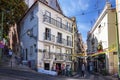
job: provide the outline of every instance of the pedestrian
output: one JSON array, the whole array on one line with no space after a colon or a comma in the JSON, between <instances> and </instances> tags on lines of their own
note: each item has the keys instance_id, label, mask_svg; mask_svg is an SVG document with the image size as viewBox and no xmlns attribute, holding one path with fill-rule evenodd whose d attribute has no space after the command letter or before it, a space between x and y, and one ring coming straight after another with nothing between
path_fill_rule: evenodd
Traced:
<instances>
[{"instance_id":1,"label":"pedestrian","mask_svg":"<svg viewBox=\"0 0 120 80\"><path fill-rule=\"evenodd\" d=\"M56 65L56 70L59 76L60 72L59 67L60 66Z\"/></svg>"},{"instance_id":2,"label":"pedestrian","mask_svg":"<svg viewBox=\"0 0 120 80\"><path fill-rule=\"evenodd\" d=\"M94 72L93 71L93 64L91 60L89 64L90 73Z\"/></svg>"},{"instance_id":3,"label":"pedestrian","mask_svg":"<svg viewBox=\"0 0 120 80\"><path fill-rule=\"evenodd\" d=\"M81 76L84 77L85 75L85 65L86 64L82 63L82 68L81 66L82 70L81 68L82 71Z\"/></svg>"},{"instance_id":4,"label":"pedestrian","mask_svg":"<svg viewBox=\"0 0 120 80\"><path fill-rule=\"evenodd\" d=\"M70 69L71 69L70 65L67 65L66 68L66 76L69 76L70 78Z\"/></svg>"},{"instance_id":5,"label":"pedestrian","mask_svg":"<svg viewBox=\"0 0 120 80\"><path fill-rule=\"evenodd\" d=\"M9 49L9 57L11 58L13 53L11 49Z\"/></svg>"},{"instance_id":6,"label":"pedestrian","mask_svg":"<svg viewBox=\"0 0 120 80\"><path fill-rule=\"evenodd\" d=\"M65 64L62 64L61 71L62 69L62 75L65 75Z\"/></svg>"}]
</instances>

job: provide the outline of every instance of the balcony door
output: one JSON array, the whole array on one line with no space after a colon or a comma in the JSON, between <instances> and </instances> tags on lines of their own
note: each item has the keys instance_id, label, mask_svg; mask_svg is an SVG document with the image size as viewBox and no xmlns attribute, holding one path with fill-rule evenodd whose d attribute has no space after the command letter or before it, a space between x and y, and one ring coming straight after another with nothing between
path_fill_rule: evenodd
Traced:
<instances>
[{"instance_id":1,"label":"balcony door","mask_svg":"<svg viewBox=\"0 0 120 80\"><path fill-rule=\"evenodd\" d=\"M59 33L58 31L58 37L57 41L58 43L62 43L62 33Z\"/></svg>"},{"instance_id":2,"label":"balcony door","mask_svg":"<svg viewBox=\"0 0 120 80\"><path fill-rule=\"evenodd\" d=\"M67 45L70 46L71 46L71 40L70 36L67 36Z\"/></svg>"},{"instance_id":3,"label":"balcony door","mask_svg":"<svg viewBox=\"0 0 120 80\"><path fill-rule=\"evenodd\" d=\"M45 13L45 21L49 22L50 24L51 22L51 13L47 11Z\"/></svg>"},{"instance_id":4,"label":"balcony door","mask_svg":"<svg viewBox=\"0 0 120 80\"><path fill-rule=\"evenodd\" d=\"M62 26L62 19L58 17L57 18L57 26L61 28Z\"/></svg>"},{"instance_id":5,"label":"balcony door","mask_svg":"<svg viewBox=\"0 0 120 80\"><path fill-rule=\"evenodd\" d=\"M45 46L46 53L45 54L45 58L48 59L50 58L50 46Z\"/></svg>"},{"instance_id":6,"label":"balcony door","mask_svg":"<svg viewBox=\"0 0 120 80\"><path fill-rule=\"evenodd\" d=\"M45 40L51 40L51 30L48 28L46 28L45 31Z\"/></svg>"}]
</instances>

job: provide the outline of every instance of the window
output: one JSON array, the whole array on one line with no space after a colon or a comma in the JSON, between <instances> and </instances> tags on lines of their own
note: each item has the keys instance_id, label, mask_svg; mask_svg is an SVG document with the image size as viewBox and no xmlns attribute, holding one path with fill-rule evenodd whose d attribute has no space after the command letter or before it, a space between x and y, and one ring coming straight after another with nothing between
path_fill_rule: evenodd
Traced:
<instances>
[{"instance_id":1,"label":"window","mask_svg":"<svg viewBox=\"0 0 120 80\"><path fill-rule=\"evenodd\" d=\"M66 60L71 61L72 57L70 56L71 52L71 49L66 49L66 55L67 53L66 58ZM68 56L68 54L69 54L69 55Z\"/></svg>"},{"instance_id":2,"label":"window","mask_svg":"<svg viewBox=\"0 0 120 80\"><path fill-rule=\"evenodd\" d=\"M67 45L70 46L72 45L71 41L71 37L69 36L67 36Z\"/></svg>"},{"instance_id":3,"label":"window","mask_svg":"<svg viewBox=\"0 0 120 80\"><path fill-rule=\"evenodd\" d=\"M66 30L69 30L70 23L68 21L66 24Z\"/></svg>"},{"instance_id":4,"label":"window","mask_svg":"<svg viewBox=\"0 0 120 80\"><path fill-rule=\"evenodd\" d=\"M50 23L51 21L51 13L47 11L45 13L45 19L44 17L45 21L46 21Z\"/></svg>"},{"instance_id":5,"label":"window","mask_svg":"<svg viewBox=\"0 0 120 80\"><path fill-rule=\"evenodd\" d=\"M44 68L45 70L49 70L50 68L50 64L48 63L44 63Z\"/></svg>"},{"instance_id":6,"label":"window","mask_svg":"<svg viewBox=\"0 0 120 80\"><path fill-rule=\"evenodd\" d=\"M62 34L58 32L57 42L60 43L62 43Z\"/></svg>"},{"instance_id":7,"label":"window","mask_svg":"<svg viewBox=\"0 0 120 80\"><path fill-rule=\"evenodd\" d=\"M47 11L45 11L45 15L49 16L50 17L51 17L51 13Z\"/></svg>"},{"instance_id":8,"label":"window","mask_svg":"<svg viewBox=\"0 0 120 80\"><path fill-rule=\"evenodd\" d=\"M31 22L34 18L34 14L33 10L30 14L30 20Z\"/></svg>"},{"instance_id":9,"label":"window","mask_svg":"<svg viewBox=\"0 0 120 80\"><path fill-rule=\"evenodd\" d=\"M66 22L66 30L70 32L72 32L72 24L68 22Z\"/></svg>"},{"instance_id":10,"label":"window","mask_svg":"<svg viewBox=\"0 0 120 80\"><path fill-rule=\"evenodd\" d=\"M51 40L51 30L48 28L46 28L45 31L45 40Z\"/></svg>"},{"instance_id":11,"label":"window","mask_svg":"<svg viewBox=\"0 0 120 80\"><path fill-rule=\"evenodd\" d=\"M55 58L57 59L55 60L62 60L63 58L62 54L61 56L62 51L61 48L58 47L56 51L58 53Z\"/></svg>"},{"instance_id":12,"label":"window","mask_svg":"<svg viewBox=\"0 0 120 80\"><path fill-rule=\"evenodd\" d=\"M62 28L62 19L59 17L57 17L57 26L61 28Z\"/></svg>"},{"instance_id":13,"label":"window","mask_svg":"<svg viewBox=\"0 0 120 80\"><path fill-rule=\"evenodd\" d=\"M46 53L45 51L44 56L44 58L49 59L50 57L50 46L45 46Z\"/></svg>"},{"instance_id":14,"label":"window","mask_svg":"<svg viewBox=\"0 0 120 80\"><path fill-rule=\"evenodd\" d=\"M61 53L61 48L57 48L57 53Z\"/></svg>"},{"instance_id":15,"label":"window","mask_svg":"<svg viewBox=\"0 0 120 80\"><path fill-rule=\"evenodd\" d=\"M101 25L99 25L98 27L98 31L100 34L101 30Z\"/></svg>"}]
</instances>

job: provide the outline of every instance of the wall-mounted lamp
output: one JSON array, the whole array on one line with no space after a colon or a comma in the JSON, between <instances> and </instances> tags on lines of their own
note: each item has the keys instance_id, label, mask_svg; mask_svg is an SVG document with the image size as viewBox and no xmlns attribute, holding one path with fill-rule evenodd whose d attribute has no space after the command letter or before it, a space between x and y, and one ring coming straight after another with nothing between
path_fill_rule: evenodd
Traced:
<instances>
[{"instance_id":1,"label":"wall-mounted lamp","mask_svg":"<svg viewBox=\"0 0 120 80\"><path fill-rule=\"evenodd\" d=\"M34 36L33 33L33 27L32 29L28 29L27 31L27 35L30 37L35 38L33 39L37 40L37 36Z\"/></svg>"}]
</instances>

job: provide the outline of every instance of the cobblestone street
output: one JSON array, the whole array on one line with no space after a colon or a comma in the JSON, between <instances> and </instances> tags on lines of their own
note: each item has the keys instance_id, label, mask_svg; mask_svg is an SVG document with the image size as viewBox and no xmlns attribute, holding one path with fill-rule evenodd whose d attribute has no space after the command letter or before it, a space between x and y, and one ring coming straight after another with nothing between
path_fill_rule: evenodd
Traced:
<instances>
[{"instance_id":1,"label":"cobblestone street","mask_svg":"<svg viewBox=\"0 0 120 80\"><path fill-rule=\"evenodd\" d=\"M27 71L22 71L9 68L0 68L0 80L118 80L114 78L114 79L105 78L105 77L98 75L87 74L85 77L86 78L82 78L78 75L73 76L73 77L59 76L52 76L39 73L35 72Z\"/></svg>"}]
</instances>

